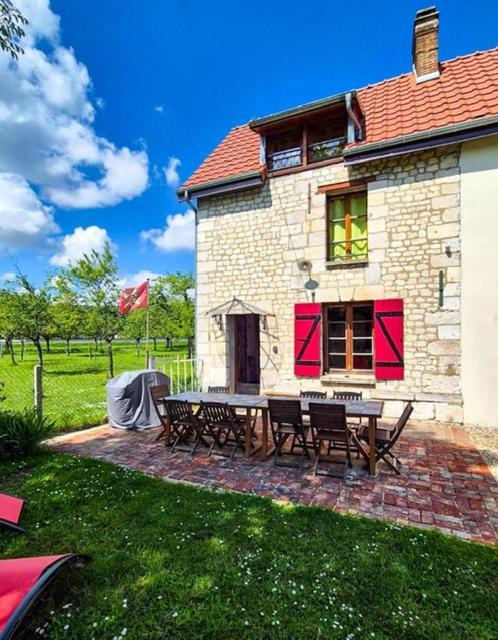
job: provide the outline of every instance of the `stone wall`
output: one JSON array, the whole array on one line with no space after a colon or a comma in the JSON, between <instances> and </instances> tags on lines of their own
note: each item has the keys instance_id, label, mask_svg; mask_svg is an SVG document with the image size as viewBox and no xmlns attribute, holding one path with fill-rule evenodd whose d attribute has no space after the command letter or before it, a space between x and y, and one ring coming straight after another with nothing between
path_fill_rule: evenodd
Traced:
<instances>
[{"instance_id":1,"label":"stone wall","mask_svg":"<svg viewBox=\"0 0 498 640\"><path fill-rule=\"evenodd\" d=\"M372 376L363 387L364 396L386 399L386 415L399 415L403 401L416 400L415 417L461 421L460 362L460 191L459 148L454 146L348 168L341 163L269 179L263 187L226 195L200 199L197 229L197 297L198 311L197 350L204 384L226 384L230 380L227 326L219 328L206 312L236 296L269 312L261 334L261 389L285 389L339 387L356 388L357 381L351 376L326 376L321 379L297 379L293 373L293 315L295 303L310 300L303 286L308 276L299 272L298 261L305 259L312 261L312 277L319 282L317 302L403 298L405 305L405 380L376 382ZM368 183L368 264L352 266L332 266L326 264L326 195L317 191L318 187L360 178L374 179ZM439 307L438 282L440 269L444 276L444 305Z\"/></svg>"}]
</instances>

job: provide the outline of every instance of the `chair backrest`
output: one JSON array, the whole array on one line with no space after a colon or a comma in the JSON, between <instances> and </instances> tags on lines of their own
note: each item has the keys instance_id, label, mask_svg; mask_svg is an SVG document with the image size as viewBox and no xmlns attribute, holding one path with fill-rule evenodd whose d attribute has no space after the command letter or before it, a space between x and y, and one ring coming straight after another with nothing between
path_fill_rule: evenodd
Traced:
<instances>
[{"instance_id":1,"label":"chair backrest","mask_svg":"<svg viewBox=\"0 0 498 640\"><path fill-rule=\"evenodd\" d=\"M298 427L302 427L303 425L302 413L300 400L278 399L273 399L269 398L268 401L269 414L271 423L290 425Z\"/></svg>"},{"instance_id":2,"label":"chair backrest","mask_svg":"<svg viewBox=\"0 0 498 640\"><path fill-rule=\"evenodd\" d=\"M173 423L181 423L190 422L193 417L193 411L191 403L185 400L166 399L164 402L168 416Z\"/></svg>"},{"instance_id":3,"label":"chair backrest","mask_svg":"<svg viewBox=\"0 0 498 640\"><path fill-rule=\"evenodd\" d=\"M201 402L201 414L209 426L231 426L236 419L235 411L228 403L218 402Z\"/></svg>"},{"instance_id":4,"label":"chair backrest","mask_svg":"<svg viewBox=\"0 0 498 640\"><path fill-rule=\"evenodd\" d=\"M319 399L325 399L327 398L327 394L326 392L310 390L301 390L300 393L300 397L302 398Z\"/></svg>"},{"instance_id":5,"label":"chair backrest","mask_svg":"<svg viewBox=\"0 0 498 640\"><path fill-rule=\"evenodd\" d=\"M165 413L163 399L170 395L170 390L169 385L165 384L153 386L149 388L152 401L159 417L160 418L164 417Z\"/></svg>"},{"instance_id":6,"label":"chair backrest","mask_svg":"<svg viewBox=\"0 0 498 640\"><path fill-rule=\"evenodd\" d=\"M217 394L228 394L229 392L229 387L227 386L209 386L208 389L208 393Z\"/></svg>"},{"instance_id":7,"label":"chair backrest","mask_svg":"<svg viewBox=\"0 0 498 640\"><path fill-rule=\"evenodd\" d=\"M348 441L348 431L345 406L341 404L336 404L314 403L310 402L309 407L310 423L311 427L317 431L325 432L334 440Z\"/></svg>"},{"instance_id":8,"label":"chair backrest","mask_svg":"<svg viewBox=\"0 0 498 640\"><path fill-rule=\"evenodd\" d=\"M348 391L340 391L334 390L333 399L346 400L353 401L362 400L362 392Z\"/></svg>"},{"instance_id":9,"label":"chair backrest","mask_svg":"<svg viewBox=\"0 0 498 640\"><path fill-rule=\"evenodd\" d=\"M413 411L413 406L411 402L408 402L403 411L396 425L394 430L389 444L389 449L393 446L399 438L405 427Z\"/></svg>"}]
</instances>

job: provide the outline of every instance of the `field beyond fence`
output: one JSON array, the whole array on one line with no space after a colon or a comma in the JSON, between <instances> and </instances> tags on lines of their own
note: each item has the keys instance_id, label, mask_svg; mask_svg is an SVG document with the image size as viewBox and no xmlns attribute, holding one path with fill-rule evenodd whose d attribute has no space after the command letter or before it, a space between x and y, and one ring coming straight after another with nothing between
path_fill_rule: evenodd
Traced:
<instances>
[{"instance_id":1,"label":"field beyond fence","mask_svg":"<svg viewBox=\"0 0 498 640\"><path fill-rule=\"evenodd\" d=\"M108 379L108 359L105 346L96 348L93 341L78 340L71 343L71 352L66 356L66 344L61 341L51 341L49 352L44 351L44 361L42 378L43 388L43 414L52 420L58 430L80 428L100 424L106 419L106 383ZM4 384L2 408L18 410L34 407L34 367L38 362L34 346L26 343L24 359L20 360L20 343L14 343L17 364L13 365L9 354L3 349L0 358L0 379ZM157 341L157 347L154 351L152 340L149 349L150 355L156 357L156 367L172 377L173 391L196 387L193 360L187 360L187 343L178 340L171 349L167 348L163 341ZM117 341L113 343L115 376L125 371L145 369L145 344L142 343L139 355L133 341Z\"/></svg>"}]
</instances>

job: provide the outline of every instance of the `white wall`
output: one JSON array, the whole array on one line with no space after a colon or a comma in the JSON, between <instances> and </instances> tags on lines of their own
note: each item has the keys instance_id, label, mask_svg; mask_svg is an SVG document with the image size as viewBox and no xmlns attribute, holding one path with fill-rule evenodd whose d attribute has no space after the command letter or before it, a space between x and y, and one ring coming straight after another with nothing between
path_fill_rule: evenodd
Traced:
<instances>
[{"instance_id":1,"label":"white wall","mask_svg":"<svg viewBox=\"0 0 498 640\"><path fill-rule=\"evenodd\" d=\"M462 253L462 390L464 405L464 422L470 425L498 426L498 135L489 138L463 144L461 154L461 225Z\"/></svg>"}]
</instances>

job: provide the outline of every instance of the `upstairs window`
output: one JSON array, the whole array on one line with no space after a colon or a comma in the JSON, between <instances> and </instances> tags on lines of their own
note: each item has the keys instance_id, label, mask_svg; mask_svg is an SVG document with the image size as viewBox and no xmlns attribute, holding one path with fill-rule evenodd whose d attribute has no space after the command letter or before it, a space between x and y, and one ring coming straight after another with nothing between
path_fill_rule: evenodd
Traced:
<instances>
[{"instance_id":1,"label":"upstairs window","mask_svg":"<svg viewBox=\"0 0 498 640\"><path fill-rule=\"evenodd\" d=\"M269 171L283 171L308 166L333 159L342 155L346 141L347 115L343 107L319 116L315 115L311 118L300 119L292 124L281 125L263 132L266 143L266 158Z\"/></svg>"},{"instance_id":2,"label":"upstairs window","mask_svg":"<svg viewBox=\"0 0 498 640\"><path fill-rule=\"evenodd\" d=\"M267 137L267 152L268 170L273 171L288 169L302 165L302 151L301 144L302 134L300 129L295 130L289 130Z\"/></svg>"},{"instance_id":3,"label":"upstairs window","mask_svg":"<svg viewBox=\"0 0 498 640\"><path fill-rule=\"evenodd\" d=\"M367 193L358 193L329 198L327 202L327 261L335 262L360 260L366 260L368 255L367 218Z\"/></svg>"},{"instance_id":4,"label":"upstairs window","mask_svg":"<svg viewBox=\"0 0 498 640\"><path fill-rule=\"evenodd\" d=\"M344 145L346 141L345 136L344 126L339 123L335 120L329 120L327 121L313 124L308 127L307 137L308 147L308 163L312 163L322 161L342 155Z\"/></svg>"},{"instance_id":5,"label":"upstairs window","mask_svg":"<svg viewBox=\"0 0 498 640\"><path fill-rule=\"evenodd\" d=\"M325 347L329 371L340 370L355 371L368 371L373 369L373 305L369 303L345 303L329 305L326 308Z\"/></svg>"}]
</instances>

